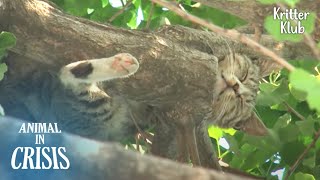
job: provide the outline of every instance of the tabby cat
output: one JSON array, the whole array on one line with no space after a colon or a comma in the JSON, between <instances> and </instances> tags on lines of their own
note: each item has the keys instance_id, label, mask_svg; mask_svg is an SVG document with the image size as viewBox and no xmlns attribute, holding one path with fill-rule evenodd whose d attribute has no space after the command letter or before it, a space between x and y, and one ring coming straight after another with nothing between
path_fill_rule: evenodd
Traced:
<instances>
[{"instance_id":1,"label":"tabby cat","mask_svg":"<svg viewBox=\"0 0 320 180\"><path fill-rule=\"evenodd\" d=\"M213 105L213 109L214 109L212 117L207 122L223 128L233 128L244 131L253 135L267 135L267 129L255 113L254 110L256 96L259 88L259 79L268 74L261 74L262 72L266 73L270 73L270 70L265 70L265 68L272 68L275 66L264 67L271 64L252 62L247 56L234 53L231 53L219 62L219 70L215 87L216 99Z\"/></svg>"},{"instance_id":2,"label":"tabby cat","mask_svg":"<svg viewBox=\"0 0 320 180\"><path fill-rule=\"evenodd\" d=\"M161 146L167 146L167 149L161 147L163 152L153 151L165 157L174 158L172 154L174 148L177 151L176 158L181 158L184 162L187 158L180 156L186 156L185 152L180 152L180 150L188 147L190 158L194 165L198 165L218 169L220 168L217 162L207 130L208 125L215 125L224 128L233 128L244 131L249 134L254 135L267 135L268 131L264 124L258 117L254 111L255 101L257 95L259 83L259 79L269 74L275 70L279 70L280 66L270 60L263 60L259 59L253 60L244 55L231 52L219 60L218 65L217 79L214 85L214 97L212 107L207 116L198 123L194 123L196 127L194 133L181 131L176 129L172 130L161 137L157 137L158 141L167 141L164 139L175 139L161 144ZM157 131L162 132L165 127ZM185 138L181 143L181 136ZM196 122L200 120L192 120ZM177 143L172 142L177 140Z\"/></svg>"},{"instance_id":3,"label":"tabby cat","mask_svg":"<svg viewBox=\"0 0 320 180\"><path fill-rule=\"evenodd\" d=\"M62 68L58 75L49 73L47 77L32 76L36 85L30 84L30 80L25 81L24 89L31 93L22 95L14 99L21 99L32 116L32 121L39 122L58 122L62 130L90 138L104 141L109 140L118 141L135 133L137 124L143 128L146 124L146 118L150 111L150 106L130 100L124 98L116 95L109 97L107 93L99 88L98 82L127 77L135 73L139 67L139 63L134 57L129 54L122 53L109 58L87 60L75 62L67 65ZM255 99L258 89L258 79L268 74L274 69L279 67L271 61L254 60L254 61L243 55L231 53L219 61L219 70L214 88L215 92L212 108L212 112L203 120L200 126L196 127L195 136L197 146L193 147L201 164L208 167L212 166L212 158L215 158L207 132L207 124L213 124L222 127L233 127L257 135L263 135L267 133L267 129L255 114L253 110ZM171 151L175 133L164 130L159 133L168 142L165 148ZM42 80L40 83L38 79Z\"/></svg>"},{"instance_id":4,"label":"tabby cat","mask_svg":"<svg viewBox=\"0 0 320 180\"><path fill-rule=\"evenodd\" d=\"M118 96L109 97L105 92L98 88L96 82L118 78L126 77L136 72L139 66L135 58L128 54L120 54L113 57L102 60L97 60L81 61L70 64L61 69L59 77L65 88L65 96L73 100L65 101L61 97L58 101L54 101L54 104L61 107L56 115L61 122L66 128L70 127L68 131L96 139L107 140L105 139L119 140L124 137L128 131L132 131L133 121L128 118L132 117L127 110L140 106L146 109L146 107L136 102L133 103ZM212 166L212 162L207 162L213 154L211 143L207 134L207 125L212 124L225 128L235 128L254 135L266 135L268 131L262 122L254 112L255 99L258 91L259 79L279 67L271 61L252 60L246 56L230 52L230 53L220 60L217 76L217 80L214 86L215 92L211 113L201 122L201 127L197 127L195 136L197 146L189 152L197 154L189 154L195 159L199 158L199 162L205 166ZM142 117L134 120L143 121L147 113L143 113ZM169 134L161 132L165 138L169 138ZM145 122L137 122L140 126L144 126ZM133 110L133 112L144 112L140 110Z\"/></svg>"},{"instance_id":5,"label":"tabby cat","mask_svg":"<svg viewBox=\"0 0 320 180\"><path fill-rule=\"evenodd\" d=\"M281 69L281 66L270 60L260 60L262 59L252 60L244 55L231 52L219 61L219 70L217 76L217 80L215 84L215 98L212 109L212 114L210 114L196 130L197 145L200 161L202 166L219 169L214 152L212 148L210 139L207 133L207 126L212 124L223 128L234 128L245 132L252 135L262 136L268 134L268 130L254 111L255 101L259 88L259 80L273 71Z\"/></svg>"}]
</instances>

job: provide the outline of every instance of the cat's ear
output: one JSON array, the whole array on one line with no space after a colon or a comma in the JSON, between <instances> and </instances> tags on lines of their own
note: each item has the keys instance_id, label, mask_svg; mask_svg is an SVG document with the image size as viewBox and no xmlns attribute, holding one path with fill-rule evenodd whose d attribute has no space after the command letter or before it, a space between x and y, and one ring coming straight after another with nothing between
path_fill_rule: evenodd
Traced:
<instances>
[{"instance_id":1,"label":"cat's ear","mask_svg":"<svg viewBox=\"0 0 320 180\"><path fill-rule=\"evenodd\" d=\"M274 61L269 59L257 59L256 61L255 59L255 64L259 67L260 71L260 77L264 77L269 75L270 74L274 71L278 71L282 69L282 68L283 67Z\"/></svg>"},{"instance_id":2,"label":"cat's ear","mask_svg":"<svg viewBox=\"0 0 320 180\"><path fill-rule=\"evenodd\" d=\"M250 117L247 121L245 121L241 129L243 131L248 134L258 136L264 136L268 134L268 130L262 121L256 114L257 113L253 112L252 113Z\"/></svg>"}]
</instances>

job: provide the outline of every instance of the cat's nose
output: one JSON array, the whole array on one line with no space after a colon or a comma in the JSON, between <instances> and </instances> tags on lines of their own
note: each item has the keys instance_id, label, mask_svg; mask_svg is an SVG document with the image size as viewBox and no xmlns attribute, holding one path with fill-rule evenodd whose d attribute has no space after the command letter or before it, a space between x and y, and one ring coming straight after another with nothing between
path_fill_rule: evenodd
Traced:
<instances>
[{"instance_id":1,"label":"cat's nose","mask_svg":"<svg viewBox=\"0 0 320 180\"><path fill-rule=\"evenodd\" d=\"M237 92L239 89L239 84L237 83L232 86L233 90Z\"/></svg>"},{"instance_id":2,"label":"cat's nose","mask_svg":"<svg viewBox=\"0 0 320 180\"><path fill-rule=\"evenodd\" d=\"M231 79L225 79L226 83L228 87L233 87L231 88L238 87L239 86L237 82L234 78L229 78Z\"/></svg>"},{"instance_id":3,"label":"cat's nose","mask_svg":"<svg viewBox=\"0 0 320 180\"><path fill-rule=\"evenodd\" d=\"M236 92L238 92L240 87L238 82L234 79L228 79L230 80L226 80L226 82L227 86L231 88Z\"/></svg>"}]
</instances>

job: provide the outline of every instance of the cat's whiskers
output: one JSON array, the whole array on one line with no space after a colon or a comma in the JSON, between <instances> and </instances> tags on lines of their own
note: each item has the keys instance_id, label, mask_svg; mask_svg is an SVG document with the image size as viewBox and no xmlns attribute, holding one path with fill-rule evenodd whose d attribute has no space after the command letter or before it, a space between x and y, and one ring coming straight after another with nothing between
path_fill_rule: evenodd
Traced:
<instances>
[{"instance_id":1,"label":"cat's whiskers","mask_svg":"<svg viewBox=\"0 0 320 180\"><path fill-rule=\"evenodd\" d=\"M234 76L235 74L235 54L232 50L228 42L226 40L227 47L228 45L229 55L231 57L226 58L229 60L229 64L231 68L229 69L231 69L231 73L232 77L236 77Z\"/></svg>"},{"instance_id":2,"label":"cat's whiskers","mask_svg":"<svg viewBox=\"0 0 320 180\"><path fill-rule=\"evenodd\" d=\"M219 112L220 112L216 118L214 119L218 119L223 118L221 117L225 114L228 104L232 97L230 96L224 96L222 100L223 104L222 107Z\"/></svg>"},{"instance_id":3,"label":"cat's whiskers","mask_svg":"<svg viewBox=\"0 0 320 180\"><path fill-rule=\"evenodd\" d=\"M244 107L244 101L242 95L240 95L239 98L240 104L240 108L243 109Z\"/></svg>"}]
</instances>

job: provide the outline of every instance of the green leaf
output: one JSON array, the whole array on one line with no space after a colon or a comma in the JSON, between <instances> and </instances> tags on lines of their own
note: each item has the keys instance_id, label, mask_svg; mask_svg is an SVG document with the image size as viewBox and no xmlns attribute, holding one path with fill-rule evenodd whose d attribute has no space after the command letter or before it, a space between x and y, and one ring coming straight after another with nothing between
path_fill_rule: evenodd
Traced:
<instances>
[{"instance_id":1,"label":"green leaf","mask_svg":"<svg viewBox=\"0 0 320 180\"><path fill-rule=\"evenodd\" d=\"M298 126L294 124L289 124L287 127L283 128L282 127L279 131L279 136L281 140L281 142L288 142L295 141L298 137L300 133L299 130Z\"/></svg>"},{"instance_id":2,"label":"green leaf","mask_svg":"<svg viewBox=\"0 0 320 180\"><path fill-rule=\"evenodd\" d=\"M316 14L314 13L310 13L309 17L308 15L306 20L302 20L301 23L304 28L305 26L305 33L309 33L309 34L313 32L315 27L315 22L317 18Z\"/></svg>"},{"instance_id":3,"label":"green leaf","mask_svg":"<svg viewBox=\"0 0 320 180\"><path fill-rule=\"evenodd\" d=\"M243 141L255 147L261 151L272 153L268 155L270 155L280 149L280 148L282 144L279 138L275 132L271 130L269 136L258 137L256 136L245 135ZM272 144L272 146L269 145Z\"/></svg>"},{"instance_id":4,"label":"green leaf","mask_svg":"<svg viewBox=\"0 0 320 180\"><path fill-rule=\"evenodd\" d=\"M234 28L238 26L244 25L247 23L246 22L238 17L234 16L219 9L211 8L207 6L201 6L197 8L190 8L192 9L188 12L191 14L196 16L213 23L224 28L231 29L229 28Z\"/></svg>"},{"instance_id":5,"label":"green leaf","mask_svg":"<svg viewBox=\"0 0 320 180\"><path fill-rule=\"evenodd\" d=\"M4 62L3 61L3 59L7 54L6 50L2 49L2 51L0 48L0 63Z\"/></svg>"},{"instance_id":6,"label":"green leaf","mask_svg":"<svg viewBox=\"0 0 320 180\"><path fill-rule=\"evenodd\" d=\"M273 130L279 130L281 128L287 127L289 124L291 120L291 118L290 114L287 113L282 116L280 116L278 120L273 127Z\"/></svg>"},{"instance_id":7,"label":"green leaf","mask_svg":"<svg viewBox=\"0 0 320 180\"><path fill-rule=\"evenodd\" d=\"M16 37L11 33L7 32L1 32L0 35L0 50L2 50L13 47L14 46L15 46L16 41Z\"/></svg>"},{"instance_id":8,"label":"green leaf","mask_svg":"<svg viewBox=\"0 0 320 180\"><path fill-rule=\"evenodd\" d=\"M280 104L284 101L288 101L290 98L290 94L288 90L288 83L286 80L283 80L279 81L280 85L278 86L273 85L268 83L264 83L260 88L264 89L258 94L256 102L257 105L266 106L271 106L275 105ZM272 107L272 109L276 109L278 108Z\"/></svg>"},{"instance_id":9,"label":"green leaf","mask_svg":"<svg viewBox=\"0 0 320 180\"><path fill-rule=\"evenodd\" d=\"M277 90L277 86L273 85L275 84L267 83L263 83L259 84L259 89L264 92L268 93L272 93L276 88Z\"/></svg>"},{"instance_id":10,"label":"green leaf","mask_svg":"<svg viewBox=\"0 0 320 180\"><path fill-rule=\"evenodd\" d=\"M64 6L63 6L65 10L69 13L73 15L78 16L86 17L88 14L88 9L90 9L94 10L102 7L103 2L100 1L102 0L89 0L91 1L85 0L64 0Z\"/></svg>"},{"instance_id":11,"label":"green leaf","mask_svg":"<svg viewBox=\"0 0 320 180\"><path fill-rule=\"evenodd\" d=\"M191 26L192 23L177 15L175 15L177 14L171 11L165 11L167 12L163 13L163 17L165 17L169 20L172 25L180 24L181 25L187 26Z\"/></svg>"},{"instance_id":12,"label":"green leaf","mask_svg":"<svg viewBox=\"0 0 320 180\"><path fill-rule=\"evenodd\" d=\"M306 92L300 91L292 87L292 84L289 84L289 89L291 93L294 98L300 101L305 101L307 96Z\"/></svg>"},{"instance_id":13,"label":"green leaf","mask_svg":"<svg viewBox=\"0 0 320 180\"><path fill-rule=\"evenodd\" d=\"M310 174L299 172L294 175L294 180L315 180L314 176Z\"/></svg>"},{"instance_id":14,"label":"green leaf","mask_svg":"<svg viewBox=\"0 0 320 180\"><path fill-rule=\"evenodd\" d=\"M303 121L298 121L295 123L298 127L300 131L303 134L301 135L308 136L312 136L314 132L314 126L315 122L310 116L307 120Z\"/></svg>"},{"instance_id":15,"label":"green leaf","mask_svg":"<svg viewBox=\"0 0 320 180\"><path fill-rule=\"evenodd\" d=\"M284 114L283 112L276 110L272 109L271 110L269 106L257 106L255 107L257 111L256 113L261 117L261 118L264 123L267 127L273 127L278 120L279 117Z\"/></svg>"},{"instance_id":16,"label":"green leaf","mask_svg":"<svg viewBox=\"0 0 320 180\"><path fill-rule=\"evenodd\" d=\"M265 20L265 24L264 25L267 31L277 40L282 41L286 40L294 42L298 42L302 40L303 38L303 34L295 33L296 34L290 33L281 33L281 23L283 23L287 22L292 27L296 27L295 22L289 21L288 21L285 19L279 20L281 19L274 19L274 17L272 16L267 16ZM301 23L300 26L305 28L305 33L311 33L314 29L315 22L316 16L314 13L310 13L310 15L308 15L306 20L304 20L298 21Z\"/></svg>"},{"instance_id":17,"label":"green leaf","mask_svg":"<svg viewBox=\"0 0 320 180\"><path fill-rule=\"evenodd\" d=\"M235 129L231 128L227 129L222 129L223 132L228 134L233 135L237 132Z\"/></svg>"},{"instance_id":18,"label":"green leaf","mask_svg":"<svg viewBox=\"0 0 320 180\"><path fill-rule=\"evenodd\" d=\"M0 115L4 116L5 115L3 107L0 105Z\"/></svg>"},{"instance_id":19,"label":"green leaf","mask_svg":"<svg viewBox=\"0 0 320 180\"><path fill-rule=\"evenodd\" d=\"M298 60L290 61L290 62L293 66L301 68L312 74L315 73L315 67L319 65L319 61L315 61L310 59L311 60Z\"/></svg>"},{"instance_id":20,"label":"green leaf","mask_svg":"<svg viewBox=\"0 0 320 180\"><path fill-rule=\"evenodd\" d=\"M304 151L305 147L301 142L295 141L294 142L290 142L283 145L282 148L279 153L281 157L281 158L284 162L285 163L291 165L295 162L297 157Z\"/></svg>"},{"instance_id":21,"label":"green leaf","mask_svg":"<svg viewBox=\"0 0 320 180\"><path fill-rule=\"evenodd\" d=\"M319 138L316 142L315 146L316 148L316 150L320 150L320 140Z\"/></svg>"},{"instance_id":22,"label":"green leaf","mask_svg":"<svg viewBox=\"0 0 320 180\"><path fill-rule=\"evenodd\" d=\"M290 73L289 79L293 87L300 90L305 90L305 88L313 88L315 86L314 82L316 82L312 79L311 75L304 70L300 69L297 69Z\"/></svg>"},{"instance_id":23,"label":"green leaf","mask_svg":"<svg viewBox=\"0 0 320 180\"><path fill-rule=\"evenodd\" d=\"M230 163L231 166L237 168L238 168L242 167L246 159L251 156L251 154L257 149L251 145L246 143L247 144L242 145L240 149L240 152L235 156L233 158Z\"/></svg>"},{"instance_id":24,"label":"green leaf","mask_svg":"<svg viewBox=\"0 0 320 180\"><path fill-rule=\"evenodd\" d=\"M257 97L256 100L256 104L260 106L268 106L268 107L273 105L278 104L282 102L282 99L280 98L275 97L275 96L270 93L260 92Z\"/></svg>"},{"instance_id":25,"label":"green leaf","mask_svg":"<svg viewBox=\"0 0 320 180\"><path fill-rule=\"evenodd\" d=\"M4 75L4 73L8 70L6 64L2 63L0 65L0 81L3 79Z\"/></svg>"},{"instance_id":26,"label":"green leaf","mask_svg":"<svg viewBox=\"0 0 320 180\"><path fill-rule=\"evenodd\" d=\"M301 0L284 0L284 2L292 7L293 7Z\"/></svg>"},{"instance_id":27,"label":"green leaf","mask_svg":"<svg viewBox=\"0 0 320 180\"><path fill-rule=\"evenodd\" d=\"M211 137L217 140L217 141L222 137L223 133L221 129L217 127L213 126L210 126L208 129L209 137Z\"/></svg>"},{"instance_id":28,"label":"green leaf","mask_svg":"<svg viewBox=\"0 0 320 180\"><path fill-rule=\"evenodd\" d=\"M130 12L126 13L124 20L125 21L127 21L127 26L131 28L131 29L135 29L137 25L137 12L136 14L135 10L131 10L133 11L128 11Z\"/></svg>"},{"instance_id":29,"label":"green leaf","mask_svg":"<svg viewBox=\"0 0 320 180\"><path fill-rule=\"evenodd\" d=\"M315 77L310 75L310 74L305 71L301 69L297 69L290 73L289 78L291 83L293 87L299 90L307 93L307 101L310 107L311 108L316 109L319 113L320 111L320 90L319 92L320 86L320 80L319 80Z\"/></svg>"},{"instance_id":30,"label":"green leaf","mask_svg":"<svg viewBox=\"0 0 320 180\"><path fill-rule=\"evenodd\" d=\"M272 152L257 150L256 150L246 159L245 160L241 168L241 169L245 170L249 170L254 168L259 167L259 165L265 162L272 154Z\"/></svg>"},{"instance_id":31,"label":"green leaf","mask_svg":"<svg viewBox=\"0 0 320 180\"><path fill-rule=\"evenodd\" d=\"M109 0L101 0L102 6L102 8L108 5L109 4Z\"/></svg>"},{"instance_id":32,"label":"green leaf","mask_svg":"<svg viewBox=\"0 0 320 180\"><path fill-rule=\"evenodd\" d=\"M109 4L108 5L102 8L95 9L95 10L90 17L90 19L96 21L101 22L105 22L110 19L113 15L114 14L118 11L118 9L113 7ZM109 13L106 13L107 12Z\"/></svg>"},{"instance_id":33,"label":"green leaf","mask_svg":"<svg viewBox=\"0 0 320 180\"><path fill-rule=\"evenodd\" d=\"M312 152L309 152L307 157L304 158L302 162L303 165L310 168L314 168L316 164L316 154L313 150Z\"/></svg>"},{"instance_id":34,"label":"green leaf","mask_svg":"<svg viewBox=\"0 0 320 180\"><path fill-rule=\"evenodd\" d=\"M320 90L319 92L320 85L318 86L319 87L312 90L308 91L307 101L309 104L310 108L315 109L319 112L320 112L320 100L319 102L320 94ZM319 81L318 83L319 85L320 84Z\"/></svg>"},{"instance_id":35,"label":"green leaf","mask_svg":"<svg viewBox=\"0 0 320 180\"><path fill-rule=\"evenodd\" d=\"M273 4L279 2L279 0L258 0L260 3L265 4Z\"/></svg>"},{"instance_id":36,"label":"green leaf","mask_svg":"<svg viewBox=\"0 0 320 180\"><path fill-rule=\"evenodd\" d=\"M230 146L229 150L230 150L236 153L239 153L239 140L237 140L235 136L232 136L228 134L225 134L224 137L227 141Z\"/></svg>"}]
</instances>

